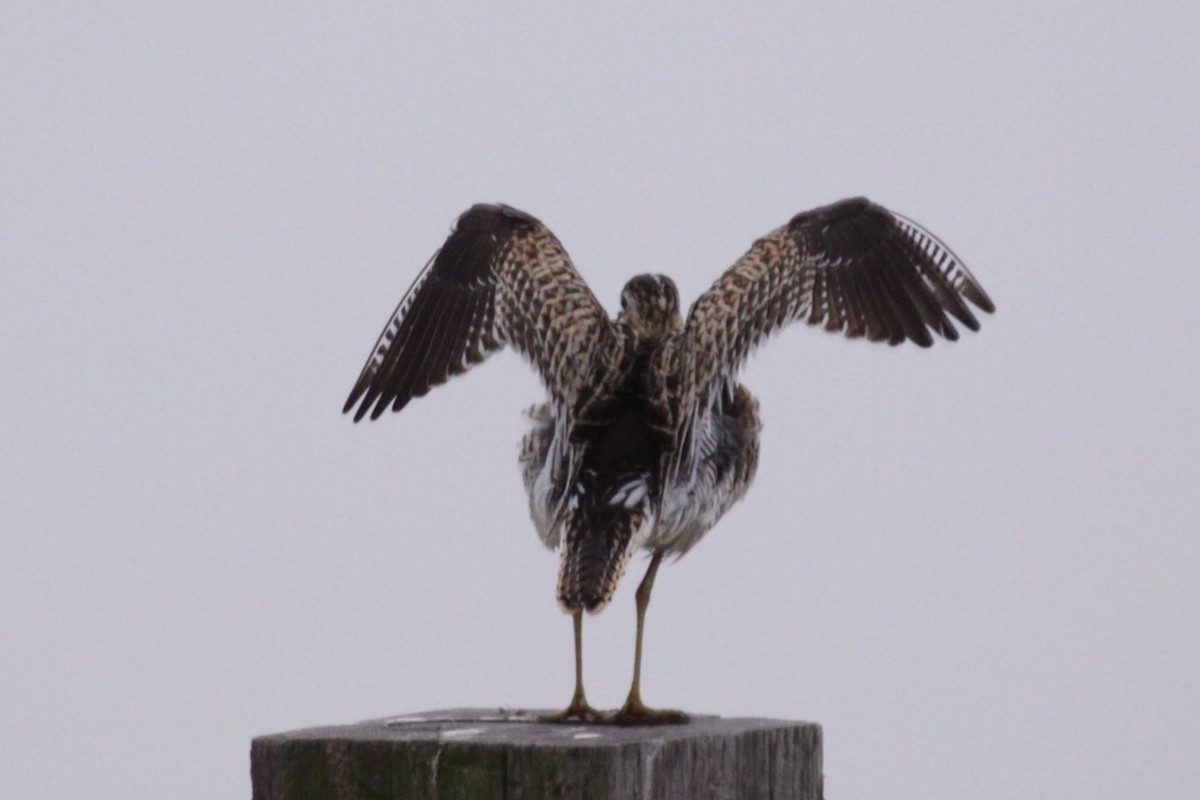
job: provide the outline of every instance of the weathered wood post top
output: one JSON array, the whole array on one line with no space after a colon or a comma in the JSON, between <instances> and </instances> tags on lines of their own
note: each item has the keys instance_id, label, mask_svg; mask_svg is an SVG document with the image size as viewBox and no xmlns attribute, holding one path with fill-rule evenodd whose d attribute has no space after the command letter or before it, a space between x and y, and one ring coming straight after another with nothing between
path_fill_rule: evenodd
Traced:
<instances>
[{"instance_id":1,"label":"weathered wood post top","mask_svg":"<svg viewBox=\"0 0 1200 800\"><path fill-rule=\"evenodd\" d=\"M487 709L454 709L255 737L251 749L253 800L531 800L535 798L649 800L821 800L823 791L821 730L818 724L780 720L697 717L688 724L622 728L609 725L548 724L536 720L541 712Z\"/></svg>"}]
</instances>

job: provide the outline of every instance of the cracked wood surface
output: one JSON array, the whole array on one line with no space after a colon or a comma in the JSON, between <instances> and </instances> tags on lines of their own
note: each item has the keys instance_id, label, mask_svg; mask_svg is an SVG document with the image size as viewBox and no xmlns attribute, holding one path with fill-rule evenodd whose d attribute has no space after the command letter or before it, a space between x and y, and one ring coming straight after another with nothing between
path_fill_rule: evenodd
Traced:
<instances>
[{"instance_id":1,"label":"cracked wood surface","mask_svg":"<svg viewBox=\"0 0 1200 800\"><path fill-rule=\"evenodd\" d=\"M684 798L691 800L819 800L822 796L821 728L813 723L780 720L696 717L686 725L622 728L609 725L545 724L535 719L543 712L500 709L453 709L371 720L355 724L306 729L254 738L250 754L254 800L531 800L535 798L653 800Z\"/></svg>"}]
</instances>

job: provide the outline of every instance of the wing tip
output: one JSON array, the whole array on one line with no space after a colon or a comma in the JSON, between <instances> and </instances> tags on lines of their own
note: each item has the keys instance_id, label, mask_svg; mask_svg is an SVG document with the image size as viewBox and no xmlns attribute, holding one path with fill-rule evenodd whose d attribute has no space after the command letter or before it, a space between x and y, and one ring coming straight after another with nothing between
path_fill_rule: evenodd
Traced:
<instances>
[{"instance_id":1,"label":"wing tip","mask_svg":"<svg viewBox=\"0 0 1200 800\"><path fill-rule=\"evenodd\" d=\"M985 313L991 314L995 313L995 305L990 297L977 282L972 282L964 286L963 295L974 305Z\"/></svg>"},{"instance_id":2,"label":"wing tip","mask_svg":"<svg viewBox=\"0 0 1200 800\"><path fill-rule=\"evenodd\" d=\"M934 344L934 340L927 327L922 326L921 331L915 331L907 337L921 348L929 348Z\"/></svg>"},{"instance_id":3,"label":"wing tip","mask_svg":"<svg viewBox=\"0 0 1200 800\"><path fill-rule=\"evenodd\" d=\"M990 314L995 313L995 304L960 257L942 240L928 229L908 216L894 212L887 211L895 219L903 234L911 238L914 232L926 238L945 253L962 272L962 284L952 288L956 296L964 298L981 311ZM954 314L973 331L979 330L978 323L973 317L969 320ZM967 314L971 316L968 309Z\"/></svg>"},{"instance_id":4,"label":"wing tip","mask_svg":"<svg viewBox=\"0 0 1200 800\"><path fill-rule=\"evenodd\" d=\"M355 386L344 403L342 409L342 414L347 414L351 412L363 397L369 387L365 383L360 380ZM353 422L357 422L362 418L362 412L361 407L355 414Z\"/></svg>"}]
</instances>

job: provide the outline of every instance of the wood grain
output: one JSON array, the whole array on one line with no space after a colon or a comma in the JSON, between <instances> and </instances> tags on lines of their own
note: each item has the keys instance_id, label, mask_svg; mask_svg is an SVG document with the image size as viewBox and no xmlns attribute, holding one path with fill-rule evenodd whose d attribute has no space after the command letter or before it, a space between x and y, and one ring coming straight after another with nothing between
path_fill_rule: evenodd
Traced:
<instances>
[{"instance_id":1,"label":"wood grain","mask_svg":"<svg viewBox=\"0 0 1200 800\"><path fill-rule=\"evenodd\" d=\"M537 722L540 711L454 709L262 736L252 740L251 761L254 800L531 800L536 798L650 800L819 800L822 795L821 728L813 723L763 719L694 718L688 725L622 728L605 725L554 725Z\"/></svg>"}]
</instances>

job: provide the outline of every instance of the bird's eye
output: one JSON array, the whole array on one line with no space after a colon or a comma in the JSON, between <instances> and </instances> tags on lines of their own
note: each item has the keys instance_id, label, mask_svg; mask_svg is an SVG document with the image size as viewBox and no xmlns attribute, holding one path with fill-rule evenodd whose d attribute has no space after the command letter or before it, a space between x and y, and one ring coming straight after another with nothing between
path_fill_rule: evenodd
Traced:
<instances>
[{"instance_id":1,"label":"bird's eye","mask_svg":"<svg viewBox=\"0 0 1200 800\"><path fill-rule=\"evenodd\" d=\"M622 310L627 310L628 303L628 299L626 295L622 294L620 299L621 305Z\"/></svg>"}]
</instances>

